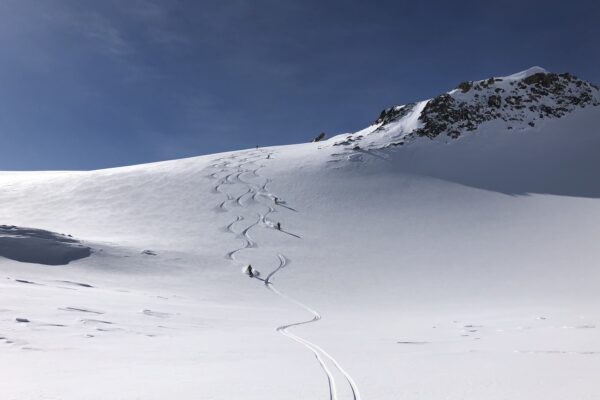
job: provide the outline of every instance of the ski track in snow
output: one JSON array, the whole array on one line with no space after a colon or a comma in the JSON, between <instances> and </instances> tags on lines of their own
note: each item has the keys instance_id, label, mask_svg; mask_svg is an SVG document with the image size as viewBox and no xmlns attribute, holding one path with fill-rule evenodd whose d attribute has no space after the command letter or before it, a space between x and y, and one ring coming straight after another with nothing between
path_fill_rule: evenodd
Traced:
<instances>
[{"instance_id":1,"label":"ski track in snow","mask_svg":"<svg viewBox=\"0 0 600 400\"><path fill-rule=\"evenodd\" d=\"M231 212L233 207L251 208L248 203L252 201L256 205L267 206L268 210L264 213L257 212L257 220L238 233L233 229L236 224L245 220L244 216L238 215L223 230L236 235L244 242L242 246L227 253L225 258L235 262L235 255L246 249L259 247L249 234L250 230L255 228L260 224L268 227L267 216L275 211L275 207L280 207L297 213L297 210L287 205L285 201L269 192L267 186L273 181L268 178L264 178L257 172L266 165L257 164L257 160L272 160L273 151L257 150L218 159L208 167L219 170L207 176L212 179L220 180L213 188L213 193L226 195L226 199L214 209L219 212ZM289 264L290 260L282 254L278 254L279 265L264 278L253 277L263 283L267 289L289 302L303 309L312 315L311 319L287 324L277 327L277 332L302 345L312 352L326 376L328 383L330 400L335 400L339 398L336 382L333 372L333 367L341 374L349 386L352 400L361 400L358 388L354 380L335 359L321 347L289 331L290 328L317 322L321 319L321 315L315 310L295 299L288 296L277 289L271 280L275 275ZM226 185L241 185L247 188L244 193L235 197L223 190ZM264 179L264 183L260 185L249 182L241 177L245 174L249 180L251 176ZM301 239L298 235L281 230L280 232ZM258 198L269 199L269 205L260 202Z\"/></svg>"}]
</instances>

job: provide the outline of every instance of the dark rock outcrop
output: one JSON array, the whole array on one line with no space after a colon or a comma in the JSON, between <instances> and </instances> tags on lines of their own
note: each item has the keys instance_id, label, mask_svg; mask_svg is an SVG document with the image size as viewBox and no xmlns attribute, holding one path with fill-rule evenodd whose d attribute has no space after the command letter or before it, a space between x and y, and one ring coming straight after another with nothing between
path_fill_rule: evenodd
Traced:
<instances>
[{"instance_id":1,"label":"dark rock outcrop","mask_svg":"<svg viewBox=\"0 0 600 400\"><path fill-rule=\"evenodd\" d=\"M321 142L319 141L325 140L326 136L327 135L323 132L321 132L318 136L313 139L312 142Z\"/></svg>"},{"instance_id":2,"label":"dark rock outcrop","mask_svg":"<svg viewBox=\"0 0 600 400\"><path fill-rule=\"evenodd\" d=\"M544 118L559 118L579 108L600 105L600 95L597 87L568 73L558 74L542 72L536 72L521 79L511 78L491 78L480 81L459 83L457 90L440 95L428 101L419 117L420 125L406 137L414 137L418 136L432 138L443 135L455 138L466 132L475 130L484 122L495 120L510 121L510 129L519 126L535 126L535 121ZM414 107L414 103L403 106L396 106L383 110L376 122L379 126L378 130L385 130L387 126L407 115Z\"/></svg>"},{"instance_id":3,"label":"dark rock outcrop","mask_svg":"<svg viewBox=\"0 0 600 400\"><path fill-rule=\"evenodd\" d=\"M400 106L396 106L382 110L378 118L375 122L375 124L382 124L384 125L399 119L403 117L410 112L413 108L415 104L411 103L409 104Z\"/></svg>"}]
</instances>

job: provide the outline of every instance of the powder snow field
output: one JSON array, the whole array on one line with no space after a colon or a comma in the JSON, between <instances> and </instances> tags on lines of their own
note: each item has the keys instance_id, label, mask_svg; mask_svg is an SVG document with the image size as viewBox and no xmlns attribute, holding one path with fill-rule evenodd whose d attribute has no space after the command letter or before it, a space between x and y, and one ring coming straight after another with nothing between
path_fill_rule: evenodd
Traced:
<instances>
[{"instance_id":1,"label":"powder snow field","mask_svg":"<svg viewBox=\"0 0 600 400\"><path fill-rule=\"evenodd\" d=\"M600 168L600 108L590 107L522 129L509 131L492 120L460 139L417 139L402 148L382 150L385 134L372 149L343 150L330 141L247 150L145 165L87 172L0 172L0 223L71 235L92 249L92 255L55 267L0 258L0 387L1 399L245 399L382 399L508 399L517 400L600 399L600 268L600 180L596 179ZM248 263L261 273L253 280L241 272Z\"/></svg>"}]
</instances>

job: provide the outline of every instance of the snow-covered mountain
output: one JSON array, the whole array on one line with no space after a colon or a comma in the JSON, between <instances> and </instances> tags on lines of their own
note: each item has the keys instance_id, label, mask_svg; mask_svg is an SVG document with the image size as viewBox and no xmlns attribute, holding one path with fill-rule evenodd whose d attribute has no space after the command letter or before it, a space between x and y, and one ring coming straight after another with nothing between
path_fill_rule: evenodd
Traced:
<instances>
[{"instance_id":1,"label":"snow-covered mountain","mask_svg":"<svg viewBox=\"0 0 600 400\"><path fill-rule=\"evenodd\" d=\"M567 74L554 74L535 68L510 76L463 83L459 88L429 100L385 109L371 127L320 142L246 150L151 164L86 172L0 172L0 267L0 342L1 394L7 399L481 399L596 399L600 390L595 373L600 367L600 296L597 291L600 229L600 134L600 96L596 86ZM253 277L243 272L250 263Z\"/></svg>"},{"instance_id":2,"label":"snow-covered mountain","mask_svg":"<svg viewBox=\"0 0 600 400\"><path fill-rule=\"evenodd\" d=\"M503 120L507 130L523 129L527 126L533 127L539 121L545 118L560 118L580 108L600 106L600 93L597 86L567 73L559 74L551 73L539 67L533 67L527 70L505 77L494 77L484 80L463 82L455 89L431 99L405 105L394 106L383 110L372 126L353 135L348 136L346 141L336 142L337 145L359 142L367 135L377 137L381 140L381 136L387 137L386 146L395 146L404 145L407 140L419 137L435 138L441 135L456 138L467 132L474 131L485 122Z\"/></svg>"}]
</instances>

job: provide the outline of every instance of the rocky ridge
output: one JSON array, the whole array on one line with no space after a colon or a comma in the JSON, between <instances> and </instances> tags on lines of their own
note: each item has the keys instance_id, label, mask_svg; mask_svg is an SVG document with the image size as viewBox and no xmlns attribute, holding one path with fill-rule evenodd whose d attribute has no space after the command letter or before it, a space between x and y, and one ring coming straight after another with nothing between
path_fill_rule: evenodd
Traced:
<instances>
[{"instance_id":1,"label":"rocky ridge","mask_svg":"<svg viewBox=\"0 0 600 400\"><path fill-rule=\"evenodd\" d=\"M506 121L508 129L524 125L534 126L537 120L547 118L559 118L579 108L600 105L600 97L598 87L569 73L550 73L538 67L534 67L524 72L503 78L490 78L486 80L461 82L456 89L429 100L421 112L419 118L420 126L413 131L414 136L433 138L443 134L457 139L463 132L475 130L478 126L487 121L496 120ZM413 104L402 106L396 106L382 111L376 123L380 125L377 129L382 129L407 115L414 106Z\"/></svg>"},{"instance_id":2,"label":"rocky ridge","mask_svg":"<svg viewBox=\"0 0 600 400\"><path fill-rule=\"evenodd\" d=\"M351 135L342 135L343 139L336 141L334 145L349 146L359 149L363 138L385 136L385 147L403 145L409 140L420 137L432 139L440 137L458 138L465 133L476 130L481 124L490 121L504 121L507 130L534 127L539 120L545 119L560 118L580 108L600 106L600 92L598 87L569 73L551 73L539 67L535 67L506 77L495 77L483 80L462 82L455 89L423 102L394 106L383 110L371 127Z\"/></svg>"}]
</instances>

